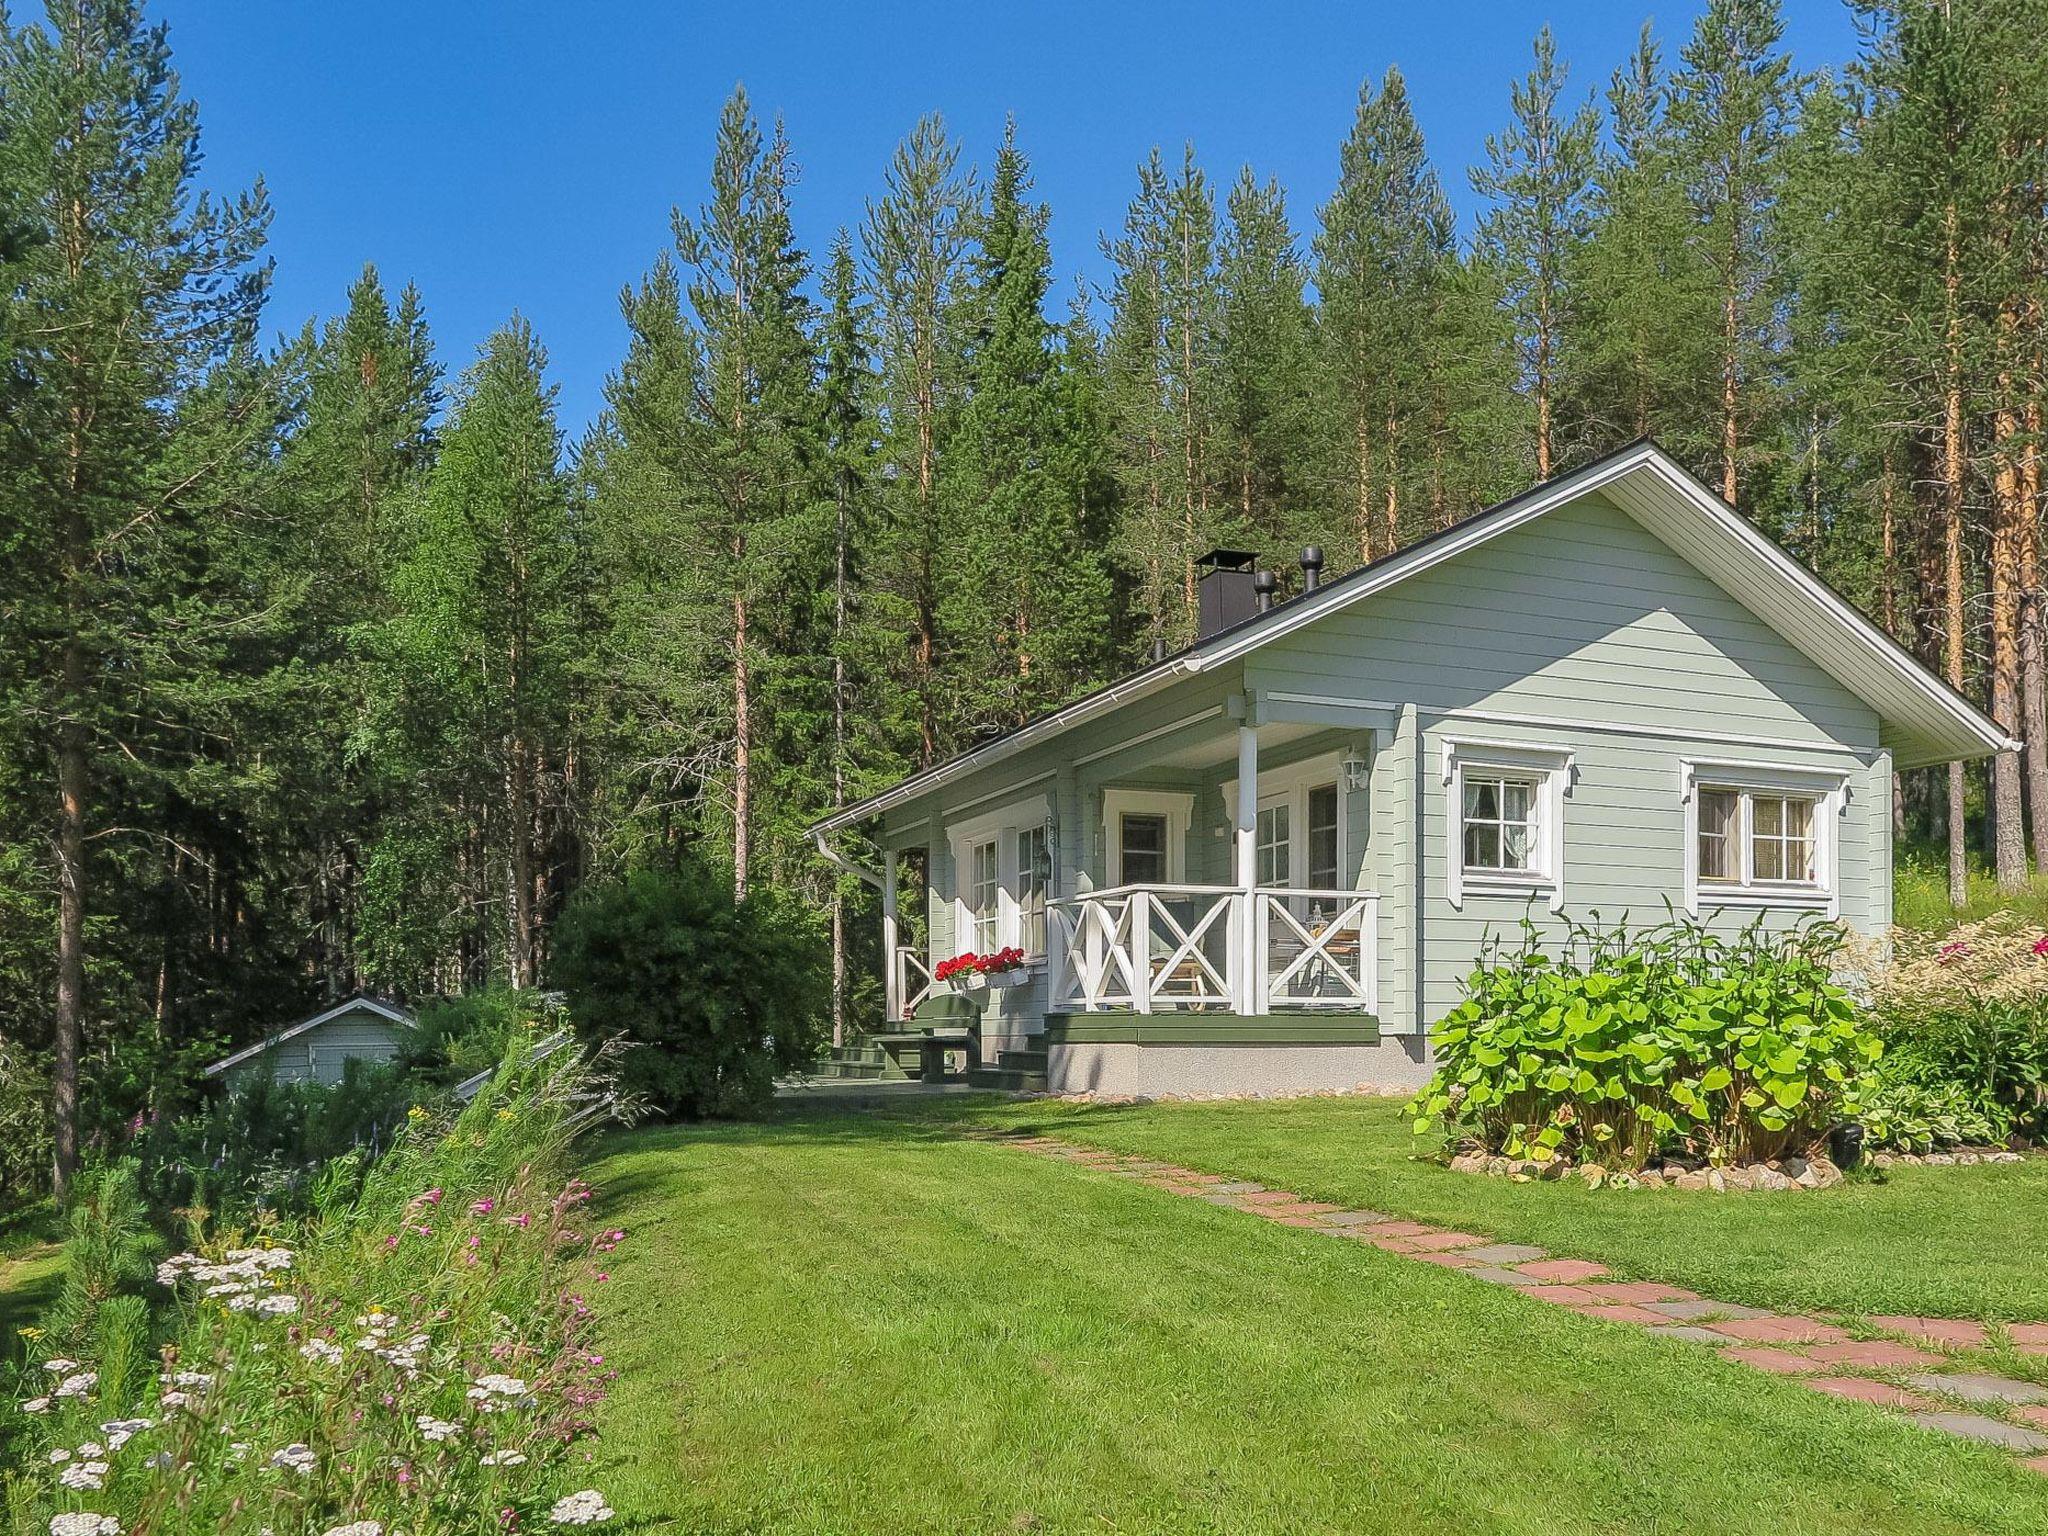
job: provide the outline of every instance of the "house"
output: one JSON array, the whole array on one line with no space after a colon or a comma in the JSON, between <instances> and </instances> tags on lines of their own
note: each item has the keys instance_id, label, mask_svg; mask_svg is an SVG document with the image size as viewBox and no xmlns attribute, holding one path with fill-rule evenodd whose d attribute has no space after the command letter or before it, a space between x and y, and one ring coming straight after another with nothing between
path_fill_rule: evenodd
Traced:
<instances>
[{"instance_id":1,"label":"house","mask_svg":"<svg viewBox=\"0 0 2048 1536\"><path fill-rule=\"evenodd\" d=\"M838 812L811 829L824 857L854 868L831 839L860 824L880 846L883 913L891 1020L910 1020L933 990L933 966L956 953L1018 945L1028 956L1020 984L970 994L981 1061L1041 1071L1056 1092L1284 1091L1418 1083L1429 1071L1426 1029L1453 1005L1488 935L1514 940L1525 917L1554 936L1566 921L1664 921L1668 908L1722 929L1822 916L1875 935L1890 926L1891 774L2016 747L1998 727L1647 440L1326 583L1308 550L1299 595L1272 603L1273 578L1233 551L1210 557L1201 581L1201 635L1191 647ZM901 910L905 889L921 889L922 913Z\"/></svg>"},{"instance_id":2,"label":"house","mask_svg":"<svg viewBox=\"0 0 2048 1536\"><path fill-rule=\"evenodd\" d=\"M260 1041L205 1068L209 1077L263 1071L275 1081L311 1081L329 1085L341 1082L346 1061L381 1063L395 1058L415 1021L412 1013L397 1005L359 994L272 1034Z\"/></svg>"}]
</instances>

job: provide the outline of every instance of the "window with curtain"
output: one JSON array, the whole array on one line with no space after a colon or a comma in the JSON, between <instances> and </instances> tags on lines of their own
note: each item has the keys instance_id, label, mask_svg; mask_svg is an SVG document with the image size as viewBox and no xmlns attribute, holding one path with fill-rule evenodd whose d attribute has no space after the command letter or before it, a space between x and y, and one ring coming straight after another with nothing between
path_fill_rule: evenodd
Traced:
<instances>
[{"instance_id":1,"label":"window with curtain","mask_svg":"<svg viewBox=\"0 0 2048 1536\"><path fill-rule=\"evenodd\" d=\"M1523 873L1536 871L1539 830L1539 778L1482 769L1468 769L1464 776L1463 834L1462 839L1464 868L1474 871Z\"/></svg>"},{"instance_id":2,"label":"window with curtain","mask_svg":"<svg viewBox=\"0 0 2048 1536\"><path fill-rule=\"evenodd\" d=\"M1731 888L1780 885L1820 886L1815 821L1819 797L1760 790L1703 786L1698 789L1696 849L1699 884Z\"/></svg>"}]
</instances>

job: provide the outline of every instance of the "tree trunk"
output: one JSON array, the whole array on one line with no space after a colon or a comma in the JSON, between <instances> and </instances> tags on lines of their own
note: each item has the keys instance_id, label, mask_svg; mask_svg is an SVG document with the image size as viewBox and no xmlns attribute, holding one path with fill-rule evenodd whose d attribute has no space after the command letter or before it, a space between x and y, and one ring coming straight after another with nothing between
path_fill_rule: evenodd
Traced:
<instances>
[{"instance_id":1,"label":"tree trunk","mask_svg":"<svg viewBox=\"0 0 2048 1536\"><path fill-rule=\"evenodd\" d=\"M2013 403L2017 383L2010 366L2017 316L2014 304L2003 305L1999 318L1998 400L1993 413L1993 499L1989 573L1991 634L1990 714L2008 734L2017 737L2020 731L2020 638L2022 512L2018 436L2021 421ZM2025 884L2027 865L2020 762L2017 753L1999 752L1992 760L1995 874L2001 888L2015 889Z\"/></svg>"},{"instance_id":2,"label":"tree trunk","mask_svg":"<svg viewBox=\"0 0 2048 1536\"><path fill-rule=\"evenodd\" d=\"M535 984L534 822L532 753L523 731L515 728L510 745L507 782L509 848L508 852L511 911L510 981L515 989L527 989Z\"/></svg>"},{"instance_id":3,"label":"tree trunk","mask_svg":"<svg viewBox=\"0 0 2048 1536\"><path fill-rule=\"evenodd\" d=\"M748 892L751 843L750 828L752 791L751 778L752 739L751 720L751 682L748 649L748 614L745 598L736 585L732 601L734 632L733 682L734 694L734 900L745 901ZM735 561L743 554L743 543L735 542Z\"/></svg>"},{"instance_id":4,"label":"tree trunk","mask_svg":"<svg viewBox=\"0 0 2048 1536\"><path fill-rule=\"evenodd\" d=\"M848 610L848 537L849 491L843 469L837 478L835 509L833 656L832 664L833 720L832 807L836 811L845 806L847 734L847 681L845 651ZM832 1043L836 1047L845 1044L847 970L844 891L835 870L831 910Z\"/></svg>"},{"instance_id":5,"label":"tree trunk","mask_svg":"<svg viewBox=\"0 0 2048 1536\"><path fill-rule=\"evenodd\" d=\"M1966 631L1965 616L1963 529L1965 473L1958 210L1952 202L1945 211L1944 291L1945 295L1945 371L1943 396L1942 471L1942 521L1944 572L1944 665L1947 682L1960 693L1964 685ZM1948 859L1949 893L1952 906L1960 911L1967 896L1967 853L1964 767L1959 761L1948 764Z\"/></svg>"},{"instance_id":6,"label":"tree trunk","mask_svg":"<svg viewBox=\"0 0 2048 1536\"><path fill-rule=\"evenodd\" d=\"M1371 458L1371 438L1366 407L1361 402L1356 419L1356 458L1357 492L1355 507L1355 528L1361 562L1370 563L1374 557Z\"/></svg>"},{"instance_id":7,"label":"tree trunk","mask_svg":"<svg viewBox=\"0 0 2048 1536\"><path fill-rule=\"evenodd\" d=\"M2021 720L2027 800L2035 869L2048 872L2048 637L2040 565L2041 465L2039 444L2043 422L2039 397L2029 398L2023 416L2026 437L2020 464L2020 500L2017 510L2019 539Z\"/></svg>"},{"instance_id":8,"label":"tree trunk","mask_svg":"<svg viewBox=\"0 0 2048 1536\"><path fill-rule=\"evenodd\" d=\"M83 1029L87 890L85 821L89 763L82 725L69 718L61 725L58 752L59 823L56 842L59 878L59 915L53 1075L54 1187L59 1203L66 1199L79 1166L78 1088ZM66 646L61 668L68 695L66 710L79 709L85 687L85 659L76 643Z\"/></svg>"},{"instance_id":9,"label":"tree trunk","mask_svg":"<svg viewBox=\"0 0 2048 1536\"><path fill-rule=\"evenodd\" d=\"M1891 456L1888 450L1882 460L1880 486L1881 538L1880 592L1881 617L1886 633L1900 639L1897 593L1896 484ZM1895 843L1904 838L1906 829L1906 807L1903 775L1893 772L1890 786L1892 836Z\"/></svg>"}]
</instances>

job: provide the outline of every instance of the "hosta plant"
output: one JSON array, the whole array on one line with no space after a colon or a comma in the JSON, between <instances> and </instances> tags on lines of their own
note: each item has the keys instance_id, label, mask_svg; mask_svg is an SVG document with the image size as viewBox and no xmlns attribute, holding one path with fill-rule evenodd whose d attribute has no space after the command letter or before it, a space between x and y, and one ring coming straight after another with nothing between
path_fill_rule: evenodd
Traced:
<instances>
[{"instance_id":1,"label":"hosta plant","mask_svg":"<svg viewBox=\"0 0 2048 1536\"><path fill-rule=\"evenodd\" d=\"M1831 925L1811 925L1776 935L1755 924L1731 940L1682 920L1647 929L1573 927L1555 954L1545 952L1527 923L1518 948L1491 947L1467 982L1465 998L1431 1033L1439 1069L1411 1105L1418 1135L1436 1127L1509 1158L1639 1167L1659 1153L1694 1155L1716 1162L1752 1162L1807 1149L1855 1106L1858 1087L1883 1049L1850 995L1830 974L1840 932Z\"/></svg>"}]
</instances>

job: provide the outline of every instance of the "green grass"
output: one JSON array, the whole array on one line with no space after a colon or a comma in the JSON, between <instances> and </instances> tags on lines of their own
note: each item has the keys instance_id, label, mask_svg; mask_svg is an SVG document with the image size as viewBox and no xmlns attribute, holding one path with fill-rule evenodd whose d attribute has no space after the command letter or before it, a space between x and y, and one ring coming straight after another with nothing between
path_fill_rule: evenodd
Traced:
<instances>
[{"instance_id":1,"label":"green grass","mask_svg":"<svg viewBox=\"0 0 2048 1536\"><path fill-rule=\"evenodd\" d=\"M2018 891L2001 889L1986 869L1973 862L1966 879L1966 901L1960 912L1949 904L1946 858L1917 851L1898 860L1894 873L1894 921L1900 927L1920 931L1943 932L1960 922L1975 921L2009 908L2022 912L2048 930L2048 876L2032 876Z\"/></svg>"},{"instance_id":2,"label":"green grass","mask_svg":"<svg viewBox=\"0 0 2048 1536\"><path fill-rule=\"evenodd\" d=\"M21 1345L17 1330L33 1324L37 1316L54 1298L62 1277L62 1250L52 1244L33 1244L0 1256L0 1360L13 1360Z\"/></svg>"},{"instance_id":3,"label":"green grass","mask_svg":"<svg viewBox=\"0 0 2048 1536\"><path fill-rule=\"evenodd\" d=\"M599 1217L631 1232L597 1301L616 1382L590 1483L607 1489L630 1529L682 1532L1192 1532L1729 1533L2019 1533L2048 1529L2048 1482L2004 1457L1716 1359L1708 1351L1581 1318L1454 1274L985 1142L955 1140L938 1122L824 1116L756 1126L621 1136L594 1167Z\"/></svg>"},{"instance_id":4,"label":"green grass","mask_svg":"<svg viewBox=\"0 0 2048 1536\"><path fill-rule=\"evenodd\" d=\"M1103 1147L1173 1160L1198 1169L1259 1180L1316 1198L1377 1209L1598 1260L1631 1277L1664 1280L1725 1300L1761 1306L2035 1321L2048 1317L2048 1160L1965 1168L1896 1167L1882 1184L1859 1178L1829 1191L1771 1195L1588 1190L1576 1180L1523 1184L1458 1173L1415 1157L1407 1120L1395 1100L1349 1098L1268 1103L1083 1106L1049 1102L966 1106L954 1110L995 1126L1029 1126Z\"/></svg>"}]
</instances>

